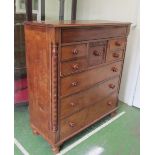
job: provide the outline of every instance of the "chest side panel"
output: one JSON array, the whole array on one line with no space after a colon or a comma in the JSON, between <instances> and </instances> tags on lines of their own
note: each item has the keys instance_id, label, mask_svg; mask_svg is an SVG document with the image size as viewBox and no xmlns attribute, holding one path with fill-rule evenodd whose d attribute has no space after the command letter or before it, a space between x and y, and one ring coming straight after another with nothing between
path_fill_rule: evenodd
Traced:
<instances>
[{"instance_id":1,"label":"chest side panel","mask_svg":"<svg viewBox=\"0 0 155 155\"><path fill-rule=\"evenodd\" d=\"M25 27L26 51L26 57L27 69L28 79L29 99L29 104L30 120L32 128L36 128L46 139L50 139L51 135L49 134L50 126L50 119L51 93L51 84L50 86L51 80L51 52L49 44L49 40L46 33L46 28L44 27L34 27L27 25Z\"/></svg>"}]
</instances>

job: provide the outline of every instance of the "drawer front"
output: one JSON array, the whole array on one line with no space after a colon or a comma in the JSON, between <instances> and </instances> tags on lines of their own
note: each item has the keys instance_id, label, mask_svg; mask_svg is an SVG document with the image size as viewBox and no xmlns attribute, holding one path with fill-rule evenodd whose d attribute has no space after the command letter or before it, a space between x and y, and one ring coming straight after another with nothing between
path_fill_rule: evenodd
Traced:
<instances>
[{"instance_id":1,"label":"drawer front","mask_svg":"<svg viewBox=\"0 0 155 155\"><path fill-rule=\"evenodd\" d=\"M126 39L122 38L121 39L117 39L111 40L109 42L109 50L115 51L114 50L124 49L126 45Z\"/></svg>"},{"instance_id":2,"label":"drawer front","mask_svg":"<svg viewBox=\"0 0 155 155\"><path fill-rule=\"evenodd\" d=\"M65 62L61 63L61 75L69 75L69 74L84 70L87 68L87 59L77 59L79 60L68 61L70 62Z\"/></svg>"},{"instance_id":3,"label":"drawer front","mask_svg":"<svg viewBox=\"0 0 155 155\"><path fill-rule=\"evenodd\" d=\"M124 57L124 51L122 48L121 50L113 51L108 51L106 57L106 62L110 62L115 61L121 59L125 58Z\"/></svg>"},{"instance_id":4,"label":"drawer front","mask_svg":"<svg viewBox=\"0 0 155 155\"><path fill-rule=\"evenodd\" d=\"M85 126L90 124L94 121L105 115L109 112L116 108L117 106L117 93L115 93L105 99L99 102L94 104L91 106L80 111L65 119L61 120L60 129L60 139L62 139L66 138L72 134L74 134L80 130L80 129L85 127Z\"/></svg>"},{"instance_id":5,"label":"drawer front","mask_svg":"<svg viewBox=\"0 0 155 155\"><path fill-rule=\"evenodd\" d=\"M78 28L66 28L62 29L62 34L61 39L62 37L62 43L66 43L73 42L89 40L99 39L106 38L117 37L126 36L127 34L127 27L123 26L105 26L103 27L94 27Z\"/></svg>"},{"instance_id":6,"label":"drawer front","mask_svg":"<svg viewBox=\"0 0 155 155\"><path fill-rule=\"evenodd\" d=\"M72 75L72 76L65 77L61 79L61 96L64 96L69 95L82 90L85 89L86 89L95 84L102 81L107 80L112 77L117 76L121 73L122 67L122 61L114 63L113 63L109 65L100 67L93 69L87 71L82 73Z\"/></svg>"},{"instance_id":7,"label":"drawer front","mask_svg":"<svg viewBox=\"0 0 155 155\"><path fill-rule=\"evenodd\" d=\"M103 100L98 102L98 103L93 105L90 107L89 108L87 113L87 117L86 122L88 124L92 123L92 122L106 114L116 108L118 103L116 102L118 102L117 97L117 93L115 93L111 95L107 98Z\"/></svg>"},{"instance_id":8,"label":"drawer front","mask_svg":"<svg viewBox=\"0 0 155 155\"><path fill-rule=\"evenodd\" d=\"M109 80L96 86L89 89L81 93L67 97L61 100L61 118L67 117L68 116L76 112L81 109L94 103L100 100L101 100L110 94L115 91L117 91L119 84L119 77L117 77L117 78ZM110 86L113 85L113 87Z\"/></svg>"},{"instance_id":9,"label":"drawer front","mask_svg":"<svg viewBox=\"0 0 155 155\"><path fill-rule=\"evenodd\" d=\"M77 58L82 57L87 55L87 44L79 44L75 45L63 46L61 49L61 59L62 61L65 60Z\"/></svg>"},{"instance_id":10,"label":"drawer front","mask_svg":"<svg viewBox=\"0 0 155 155\"><path fill-rule=\"evenodd\" d=\"M79 112L65 119L61 120L60 129L60 139L64 139L65 138L71 134L77 131L85 125L86 117L86 112L85 110L80 112Z\"/></svg>"}]
</instances>

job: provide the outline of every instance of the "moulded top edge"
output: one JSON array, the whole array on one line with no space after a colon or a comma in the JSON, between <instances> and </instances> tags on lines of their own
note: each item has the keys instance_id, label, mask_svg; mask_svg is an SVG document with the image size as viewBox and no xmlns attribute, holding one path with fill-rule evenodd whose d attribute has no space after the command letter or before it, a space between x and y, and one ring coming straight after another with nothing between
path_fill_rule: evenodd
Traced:
<instances>
[{"instance_id":1,"label":"moulded top edge","mask_svg":"<svg viewBox=\"0 0 155 155\"><path fill-rule=\"evenodd\" d=\"M128 26L132 24L129 22L120 22L116 21L100 20L78 20L74 21L72 20L56 21L52 21L48 20L46 21L25 21L24 24L27 25L31 25L46 26L44 25L51 27L74 27L89 26L107 26L105 25L110 26Z\"/></svg>"}]
</instances>

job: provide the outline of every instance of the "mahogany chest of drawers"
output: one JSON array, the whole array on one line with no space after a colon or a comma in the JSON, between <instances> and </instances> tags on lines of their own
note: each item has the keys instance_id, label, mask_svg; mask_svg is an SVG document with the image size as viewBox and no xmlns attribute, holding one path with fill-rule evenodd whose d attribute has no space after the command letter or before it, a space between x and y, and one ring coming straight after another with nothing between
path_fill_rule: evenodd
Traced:
<instances>
[{"instance_id":1,"label":"mahogany chest of drawers","mask_svg":"<svg viewBox=\"0 0 155 155\"><path fill-rule=\"evenodd\" d=\"M26 57L29 94L29 104L30 122L34 133L42 135L52 146L53 152L59 152L59 148L62 143L105 116L110 114L114 114L118 107L118 95L122 71L127 39L130 27L130 23L126 23L102 21L63 21L59 22L25 22Z\"/></svg>"}]
</instances>

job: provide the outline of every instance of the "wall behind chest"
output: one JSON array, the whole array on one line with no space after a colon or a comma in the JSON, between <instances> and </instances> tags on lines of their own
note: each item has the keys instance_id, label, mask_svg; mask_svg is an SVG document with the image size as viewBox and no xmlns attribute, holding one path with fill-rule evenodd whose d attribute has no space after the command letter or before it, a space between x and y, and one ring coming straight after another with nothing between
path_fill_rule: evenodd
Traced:
<instances>
[{"instance_id":1,"label":"wall behind chest","mask_svg":"<svg viewBox=\"0 0 155 155\"><path fill-rule=\"evenodd\" d=\"M45 0L45 19L48 20L59 20L59 7L60 1L58 0ZM64 14L64 19L66 20L70 20L71 18L71 10L72 0L65 0L65 7L64 5L65 9Z\"/></svg>"},{"instance_id":2,"label":"wall behind chest","mask_svg":"<svg viewBox=\"0 0 155 155\"><path fill-rule=\"evenodd\" d=\"M138 74L139 64L139 0L87 0L78 0L77 7L77 20L109 20L124 21L128 21L133 23L128 40L128 44L127 48L125 61L122 79L121 87L119 97L122 101L130 105L132 105L134 93L135 93L136 82Z\"/></svg>"}]
</instances>

